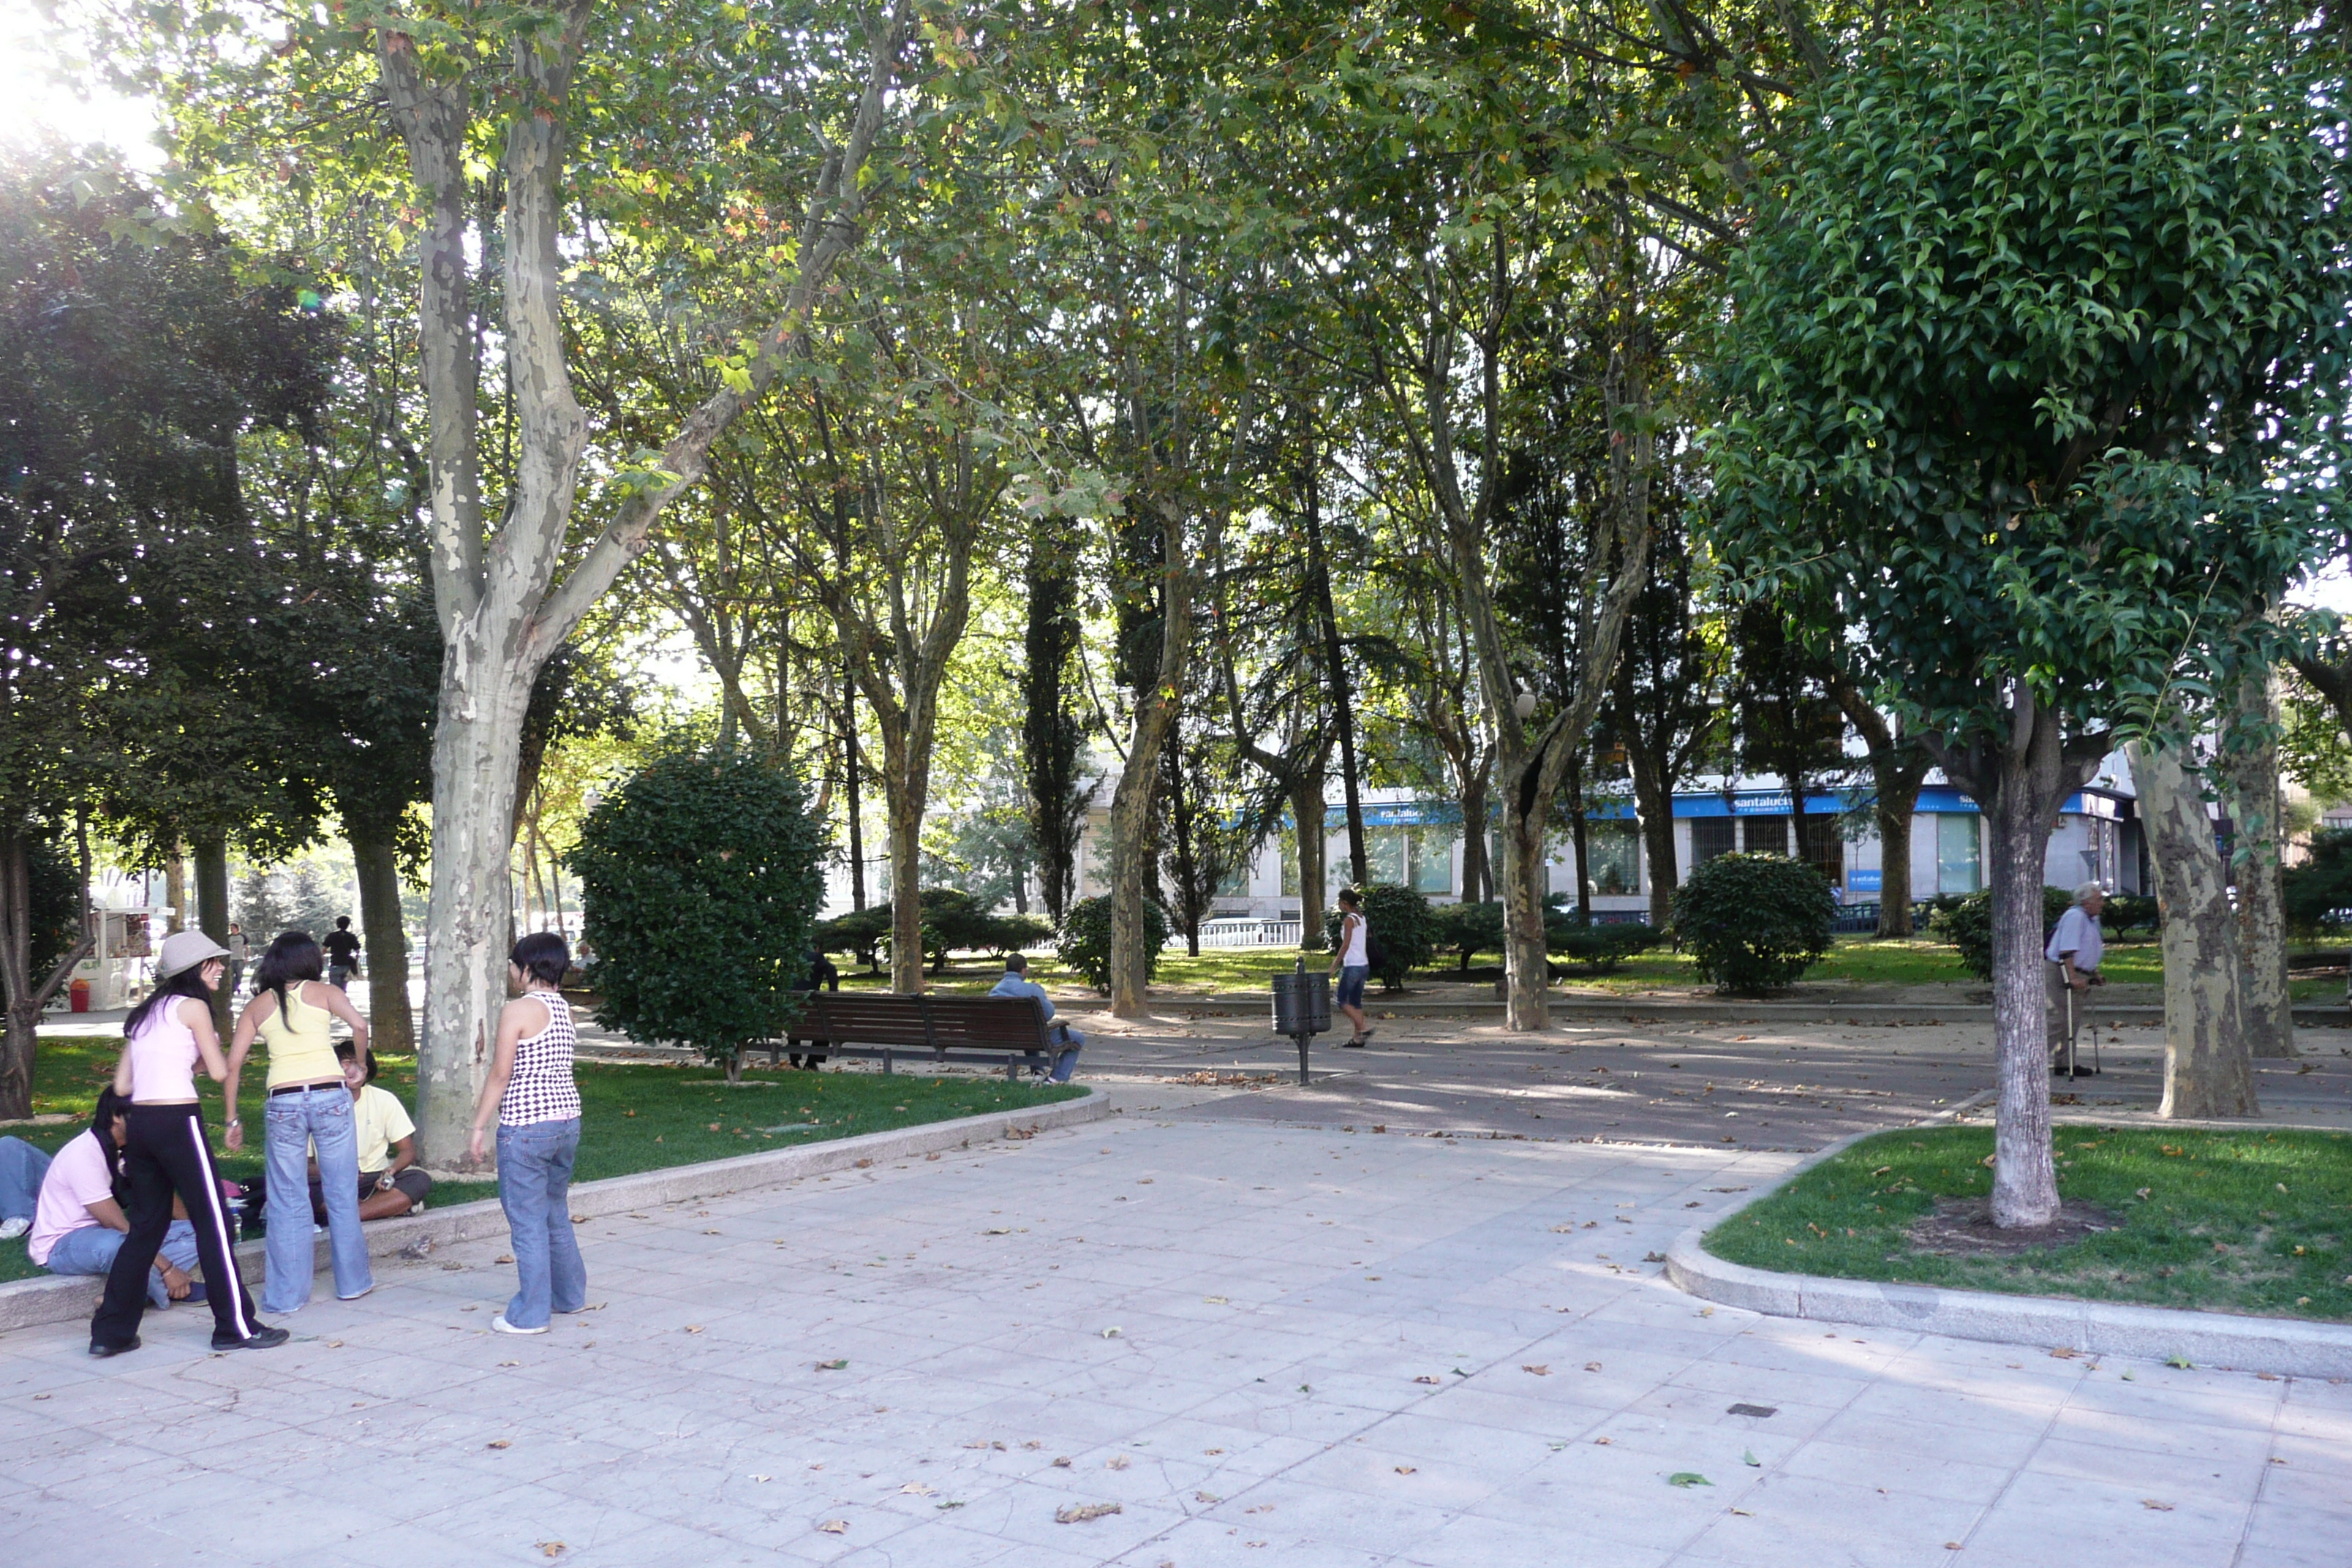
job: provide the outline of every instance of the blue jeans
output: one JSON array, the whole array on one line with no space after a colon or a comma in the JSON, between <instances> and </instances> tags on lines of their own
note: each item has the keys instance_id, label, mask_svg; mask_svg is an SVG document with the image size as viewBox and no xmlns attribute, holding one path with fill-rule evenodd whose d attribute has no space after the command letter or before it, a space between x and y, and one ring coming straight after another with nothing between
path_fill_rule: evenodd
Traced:
<instances>
[{"instance_id":1,"label":"blue jeans","mask_svg":"<svg viewBox=\"0 0 2352 1568\"><path fill-rule=\"evenodd\" d=\"M52 1157L20 1138L7 1136L0 1138L0 1220L17 1218L31 1220L36 1215L39 1189Z\"/></svg>"},{"instance_id":2,"label":"blue jeans","mask_svg":"<svg viewBox=\"0 0 2352 1568\"><path fill-rule=\"evenodd\" d=\"M576 1312L585 1305L586 1273L569 1214L568 1194L580 1137L581 1121L574 1118L498 1128L497 1154L500 1204L509 1224L519 1288L502 1314L510 1326L526 1329L546 1327L551 1312Z\"/></svg>"},{"instance_id":3,"label":"blue jeans","mask_svg":"<svg viewBox=\"0 0 2352 1568\"><path fill-rule=\"evenodd\" d=\"M59 1275L108 1275L127 1235L94 1223L68 1233L55 1240L46 1264L48 1272ZM175 1219L167 1229L158 1255L185 1274L198 1268L198 1251L192 1223ZM168 1292L160 1272L151 1270L146 1284L151 1303L159 1309L170 1306Z\"/></svg>"},{"instance_id":4,"label":"blue jeans","mask_svg":"<svg viewBox=\"0 0 2352 1568\"><path fill-rule=\"evenodd\" d=\"M341 1082L270 1096L266 1102L266 1277L261 1309L278 1315L294 1312L309 1302L316 1266L307 1163L314 1142L329 1222L333 1276L337 1295L347 1300L366 1292L374 1283L357 1201L358 1161L351 1094Z\"/></svg>"}]
</instances>

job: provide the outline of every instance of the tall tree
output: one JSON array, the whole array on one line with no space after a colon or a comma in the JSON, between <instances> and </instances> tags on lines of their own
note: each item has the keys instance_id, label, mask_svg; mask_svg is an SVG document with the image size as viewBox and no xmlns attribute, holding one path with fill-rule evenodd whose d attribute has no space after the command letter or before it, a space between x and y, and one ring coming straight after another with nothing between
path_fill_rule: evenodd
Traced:
<instances>
[{"instance_id":1,"label":"tall tree","mask_svg":"<svg viewBox=\"0 0 2352 1568\"><path fill-rule=\"evenodd\" d=\"M2267 657L2269 592L2322 550L2327 479L2342 462L2352 223L2334 130L2344 119L2340 62L2313 38L2253 5L2069 0L2035 11L1968 3L1854 41L1854 63L1827 79L1737 268L1727 353L1732 408L1715 447L1724 499L1711 542L1774 588L1832 596L1880 687L1914 712L1941 768L1979 803L1989 835L2000 1094L1991 1209L2001 1227L2045 1226L2060 1206L2051 1153L2040 914L2044 847L2058 811L2120 737L2166 727L2179 682L2214 682ZM2077 224L2085 190L2112 218L2095 233Z\"/></svg>"}]
</instances>

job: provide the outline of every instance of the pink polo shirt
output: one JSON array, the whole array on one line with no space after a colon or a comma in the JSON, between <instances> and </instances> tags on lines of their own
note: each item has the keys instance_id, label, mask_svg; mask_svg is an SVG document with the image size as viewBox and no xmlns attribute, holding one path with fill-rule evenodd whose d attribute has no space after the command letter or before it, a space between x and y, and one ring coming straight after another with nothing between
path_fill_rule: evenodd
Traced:
<instances>
[{"instance_id":1,"label":"pink polo shirt","mask_svg":"<svg viewBox=\"0 0 2352 1568\"><path fill-rule=\"evenodd\" d=\"M106 1159L95 1131L86 1131L59 1149L46 1173L37 1198L36 1215L27 1243L29 1259L37 1266L45 1266L56 1241L71 1231L98 1225L88 1205L113 1198Z\"/></svg>"}]
</instances>

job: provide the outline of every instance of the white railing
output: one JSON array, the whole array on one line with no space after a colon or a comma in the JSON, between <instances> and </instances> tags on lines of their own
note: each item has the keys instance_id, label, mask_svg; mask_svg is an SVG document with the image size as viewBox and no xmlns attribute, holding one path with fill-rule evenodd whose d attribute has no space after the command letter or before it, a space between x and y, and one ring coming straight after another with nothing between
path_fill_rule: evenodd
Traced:
<instances>
[{"instance_id":1,"label":"white railing","mask_svg":"<svg viewBox=\"0 0 2352 1568\"><path fill-rule=\"evenodd\" d=\"M1302 936L1302 921L1297 919L1286 920L1246 918L1226 918L1204 921L1200 928L1200 944L1202 949L1223 949L1297 946ZM1181 932L1171 934L1167 944L1170 948L1183 948L1188 944Z\"/></svg>"}]
</instances>

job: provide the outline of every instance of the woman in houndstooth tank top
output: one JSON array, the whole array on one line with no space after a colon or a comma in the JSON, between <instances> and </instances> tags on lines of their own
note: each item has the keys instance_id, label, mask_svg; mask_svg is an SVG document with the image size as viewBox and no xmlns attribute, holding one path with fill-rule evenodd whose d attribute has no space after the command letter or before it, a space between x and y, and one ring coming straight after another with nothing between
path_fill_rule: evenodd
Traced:
<instances>
[{"instance_id":1,"label":"woman in houndstooth tank top","mask_svg":"<svg viewBox=\"0 0 2352 1568\"><path fill-rule=\"evenodd\" d=\"M568 1194L581 1131L581 1103L572 1070L576 1031L559 984L570 963L567 946L556 933L539 931L517 942L509 963L509 984L519 994L500 1013L493 1063L476 1109L470 1150L476 1163L483 1159L485 1132L495 1115L499 1196L510 1227L519 1287L504 1311L491 1320L493 1331L517 1334L545 1333L552 1312L576 1313L585 1305L585 1270L569 1214Z\"/></svg>"}]
</instances>

